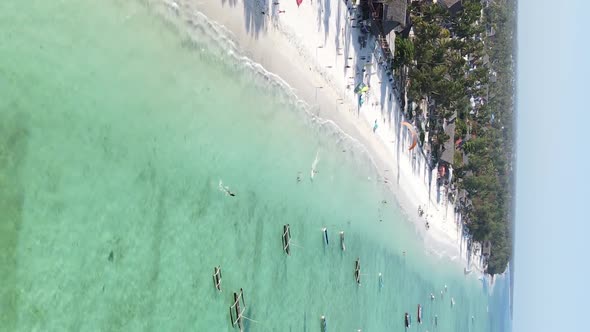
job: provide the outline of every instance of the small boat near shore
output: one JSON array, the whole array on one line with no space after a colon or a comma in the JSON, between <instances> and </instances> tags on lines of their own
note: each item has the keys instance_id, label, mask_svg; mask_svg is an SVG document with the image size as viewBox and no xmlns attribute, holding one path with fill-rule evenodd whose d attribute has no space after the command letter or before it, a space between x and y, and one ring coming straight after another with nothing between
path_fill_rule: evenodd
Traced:
<instances>
[{"instance_id":1,"label":"small boat near shore","mask_svg":"<svg viewBox=\"0 0 590 332\"><path fill-rule=\"evenodd\" d=\"M221 271L221 267L219 266L215 267L214 266L213 280L214 286L217 290L221 291L221 277L222 279Z\"/></svg>"},{"instance_id":2,"label":"small boat near shore","mask_svg":"<svg viewBox=\"0 0 590 332\"><path fill-rule=\"evenodd\" d=\"M356 258L358 259L355 262L355 270L354 274L355 276L355 280L359 286L361 284L360 279L360 258Z\"/></svg>"},{"instance_id":3,"label":"small boat near shore","mask_svg":"<svg viewBox=\"0 0 590 332\"><path fill-rule=\"evenodd\" d=\"M323 229L322 227L322 231L324 236L324 241L325 245L328 245L329 243L327 228L325 226Z\"/></svg>"},{"instance_id":4,"label":"small boat near shore","mask_svg":"<svg viewBox=\"0 0 590 332\"><path fill-rule=\"evenodd\" d=\"M240 293L235 292L233 293L234 303L230 306L229 310L230 314L230 319L233 327L238 327L240 331L244 331L243 320L243 313L245 312L246 308L245 302L243 294L243 289L240 288Z\"/></svg>"},{"instance_id":5,"label":"small boat near shore","mask_svg":"<svg viewBox=\"0 0 590 332\"><path fill-rule=\"evenodd\" d=\"M420 304L418 304L417 313L417 320L419 324L422 324L422 308Z\"/></svg>"},{"instance_id":6,"label":"small boat near shore","mask_svg":"<svg viewBox=\"0 0 590 332\"><path fill-rule=\"evenodd\" d=\"M286 254L289 255L290 255L290 238L291 240L290 231L290 226L289 224L285 224L283 230L282 240L283 244L283 248Z\"/></svg>"}]
</instances>

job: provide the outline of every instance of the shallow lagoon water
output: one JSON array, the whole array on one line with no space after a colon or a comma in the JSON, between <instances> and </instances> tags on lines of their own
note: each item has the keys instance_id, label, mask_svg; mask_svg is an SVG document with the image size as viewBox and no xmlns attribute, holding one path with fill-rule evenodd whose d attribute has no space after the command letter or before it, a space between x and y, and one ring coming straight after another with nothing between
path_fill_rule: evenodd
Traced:
<instances>
[{"instance_id":1,"label":"shallow lagoon water","mask_svg":"<svg viewBox=\"0 0 590 332\"><path fill-rule=\"evenodd\" d=\"M320 331L320 315L327 315L329 331L403 331L403 313L409 311L415 318L418 302L423 305L425 322L410 329L418 331L499 331L505 316L506 280L498 280L493 297L477 278L465 277L456 263L427 254L414 228L388 191L376 181L378 177L365 151L330 123L308 115L305 105L259 68L228 50L219 37L210 33L204 20L185 27L162 13L158 2L65 0L28 2L5 1L0 4L0 296L0 325L8 331L48 330L103 331L232 331L227 308L232 304L232 292L243 288L247 306L245 326L248 331ZM294 246L288 258L281 249L282 225L290 223ZM211 275L216 264L223 267L222 293L214 291ZM359 256L362 266L361 287L354 282L354 261ZM339 250L338 231L346 233L346 252ZM321 227L329 228L330 245L323 245ZM310 167L318 154L317 175L310 181ZM227 196L219 188L220 180L237 196ZM384 287L379 289L377 273L383 273ZM449 287L442 299L439 293L445 284ZM431 291L438 295L433 303L429 298ZM453 309L450 305L451 295L457 302ZM438 314L438 327L432 324Z\"/></svg>"}]
</instances>

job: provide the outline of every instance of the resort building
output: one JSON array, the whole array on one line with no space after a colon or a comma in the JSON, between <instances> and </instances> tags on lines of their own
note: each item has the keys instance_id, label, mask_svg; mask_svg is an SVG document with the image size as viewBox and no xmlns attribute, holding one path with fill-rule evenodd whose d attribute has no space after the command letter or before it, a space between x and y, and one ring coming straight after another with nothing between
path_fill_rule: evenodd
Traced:
<instances>
[{"instance_id":1,"label":"resort building","mask_svg":"<svg viewBox=\"0 0 590 332\"><path fill-rule=\"evenodd\" d=\"M460 0L438 0L437 4L438 3L445 8L447 8L453 15L455 14L462 9L462 1Z\"/></svg>"},{"instance_id":2,"label":"resort building","mask_svg":"<svg viewBox=\"0 0 590 332\"><path fill-rule=\"evenodd\" d=\"M374 32L378 35L387 36L391 31L400 32L406 27L409 20L409 15L408 0L367 0L367 2Z\"/></svg>"}]
</instances>

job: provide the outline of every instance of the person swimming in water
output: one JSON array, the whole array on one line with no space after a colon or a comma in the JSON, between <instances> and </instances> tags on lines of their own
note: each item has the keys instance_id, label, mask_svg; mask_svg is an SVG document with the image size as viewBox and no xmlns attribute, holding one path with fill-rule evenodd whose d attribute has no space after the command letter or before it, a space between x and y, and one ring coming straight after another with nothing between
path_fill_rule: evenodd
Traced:
<instances>
[{"instance_id":1,"label":"person swimming in water","mask_svg":"<svg viewBox=\"0 0 590 332\"><path fill-rule=\"evenodd\" d=\"M232 192L229 188L230 187L225 186L227 187L224 187L224 192L225 190L226 194L233 197L237 195L236 194Z\"/></svg>"},{"instance_id":2,"label":"person swimming in water","mask_svg":"<svg viewBox=\"0 0 590 332\"><path fill-rule=\"evenodd\" d=\"M237 195L231 191L228 186L223 186L223 184L221 180L220 181L218 186L220 190L225 192L228 195L233 197Z\"/></svg>"}]
</instances>

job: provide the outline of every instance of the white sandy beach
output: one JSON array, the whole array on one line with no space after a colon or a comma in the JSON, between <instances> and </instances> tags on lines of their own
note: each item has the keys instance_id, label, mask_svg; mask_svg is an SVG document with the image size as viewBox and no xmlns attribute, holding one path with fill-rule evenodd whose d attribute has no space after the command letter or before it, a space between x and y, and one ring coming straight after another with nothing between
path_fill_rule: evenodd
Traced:
<instances>
[{"instance_id":1,"label":"white sandy beach","mask_svg":"<svg viewBox=\"0 0 590 332\"><path fill-rule=\"evenodd\" d=\"M426 165L425 156L419 146L410 152L411 135L401 126L402 118L399 103L384 70L378 63L380 56L380 49L369 38L365 48L361 48L357 39L358 29L354 28L354 8L344 0L304 0L299 8L294 0L166 0L166 4L172 9L179 7L192 12L199 11L231 32L231 37L245 55L285 81L301 99L311 106L319 117L333 122L345 132L364 146L372 157L383 179L396 195L402 207L416 224L416 229L425 244L426 249L433 254L448 257L466 267L469 260L469 269L481 272L479 257L467 258L466 246L453 205L436 192L436 168L430 173ZM368 96L362 107L358 108L354 86L361 81L371 87ZM431 228L426 230L424 217L417 217L418 206L423 206ZM376 120L378 127L374 134L373 127Z\"/></svg>"}]
</instances>

